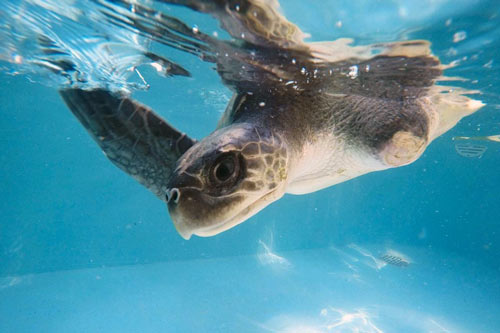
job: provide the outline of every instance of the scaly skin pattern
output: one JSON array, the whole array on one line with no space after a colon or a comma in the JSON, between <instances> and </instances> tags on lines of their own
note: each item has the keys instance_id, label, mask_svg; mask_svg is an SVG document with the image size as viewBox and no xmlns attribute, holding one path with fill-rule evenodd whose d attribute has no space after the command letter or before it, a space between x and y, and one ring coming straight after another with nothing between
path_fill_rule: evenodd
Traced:
<instances>
[{"instance_id":1,"label":"scaly skin pattern","mask_svg":"<svg viewBox=\"0 0 500 333\"><path fill-rule=\"evenodd\" d=\"M208 236L218 233L246 220L247 218L283 195L290 161L288 146L278 131L251 123L236 123L219 129L189 149L179 160L168 186L179 191L180 199L169 203L169 211L179 232L183 237L188 238L194 233L201 236ZM230 176L221 180L217 178L217 172L221 159L228 159L234 171Z\"/></svg>"}]
</instances>

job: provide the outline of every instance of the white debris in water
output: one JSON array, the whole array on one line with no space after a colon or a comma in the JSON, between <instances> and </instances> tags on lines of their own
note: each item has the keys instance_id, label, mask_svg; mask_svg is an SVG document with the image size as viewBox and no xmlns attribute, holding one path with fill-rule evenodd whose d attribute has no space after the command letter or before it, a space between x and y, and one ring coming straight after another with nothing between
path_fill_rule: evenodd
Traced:
<instances>
[{"instance_id":1,"label":"white debris in water","mask_svg":"<svg viewBox=\"0 0 500 333\"><path fill-rule=\"evenodd\" d=\"M133 69L142 81L145 86L148 87L149 87L149 85L143 76L140 72L135 66Z\"/></svg>"},{"instance_id":2,"label":"white debris in water","mask_svg":"<svg viewBox=\"0 0 500 333\"><path fill-rule=\"evenodd\" d=\"M218 32L217 31L213 31L212 35L217 38L218 36Z\"/></svg>"},{"instance_id":3,"label":"white debris in water","mask_svg":"<svg viewBox=\"0 0 500 333\"><path fill-rule=\"evenodd\" d=\"M336 25L337 28L341 28L343 24L341 20L337 21L335 25Z\"/></svg>"},{"instance_id":4,"label":"white debris in water","mask_svg":"<svg viewBox=\"0 0 500 333\"><path fill-rule=\"evenodd\" d=\"M453 56L457 55L458 51L454 48L452 47L447 51L446 55L449 56Z\"/></svg>"},{"instance_id":5,"label":"white debris in water","mask_svg":"<svg viewBox=\"0 0 500 333\"><path fill-rule=\"evenodd\" d=\"M453 36L453 42L456 43L457 43L466 39L467 35L465 31L457 31Z\"/></svg>"},{"instance_id":6,"label":"white debris in water","mask_svg":"<svg viewBox=\"0 0 500 333\"><path fill-rule=\"evenodd\" d=\"M192 29L193 33L197 34L199 32L199 28L195 25Z\"/></svg>"},{"instance_id":7,"label":"white debris in water","mask_svg":"<svg viewBox=\"0 0 500 333\"><path fill-rule=\"evenodd\" d=\"M483 67L486 68L491 69L492 68L493 60L488 61L485 65L484 63Z\"/></svg>"},{"instance_id":8,"label":"white debris in water","mask_svg":"<svg viewBox=\"0 0 500 333\"><path fill-rule=\"evenodd\" d=\"M17 285L23 282L24 278L23 277L15 276L7 276L9 277L1 278L0 281L0 290L12 287Z\"/></svg>"},{"instance_id":9,"label":"white debris in water","mask_svg":"<svg viewBox=\"0 0 500 333\"><path fill-rule=\"evenodd\" d=\"M450 26L452 22L452 19L450 18L446 20L445 25L446 26Z\"/></svg>"},{"instance_id":10,"label":"white debris in water","mask_svg":"<svg viewBox=\"0 0 500 333\"><path fill-rule=\"evenodd\" d=\"M263 107L267 104L264 102L260 102L259 105L261 107Z\"/></svg>"},{"instance_id":11,"label":"white debris in water","mask_svg":"<svg viewBox=\"0 0 500 333\"><path fill-rule=\"evenodd\" d=\"M358 74L358 66L354 65L354 66L349 67L350 72L349 70L348 76L352 78L350 79L354 79L357 78Z\"/></svg>"}]
</instances>

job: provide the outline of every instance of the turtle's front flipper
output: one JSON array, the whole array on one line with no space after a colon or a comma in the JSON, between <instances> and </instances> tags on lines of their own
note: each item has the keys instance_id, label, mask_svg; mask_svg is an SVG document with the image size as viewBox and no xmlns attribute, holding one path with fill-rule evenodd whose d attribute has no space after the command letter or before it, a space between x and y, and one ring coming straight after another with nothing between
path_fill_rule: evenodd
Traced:
<instances>
[{"instance_id":1,"label":"turtle's front flipper","mask_svg":"<svg viewBox=\"0 0 500 333\"><path fill-rule=\"evenodd\" d=\"M172 127L147 107L119 93L115 93L102 89L91 90L73 89L66 89L59 92L70 109L113 163L145 186L161 199L165 201L166 185L178 158L195 143L195 141Z\"/></svg>"},{"instance_id":2,"label":"turtle's front flipper","mask_svg":"<svg viewBox=\"0 0 500 333\"><path fill-rule=\"evenodd\" d=\"M280 12L280 3L276 0L165 0L160 0L163 2L185 6L197 11L210 14L219 20L223 28L233 37L255 45L260 46L290 49L307 49L303 40L308 35L301 31L299 27L289 21Z\"/></svg>"}]
</instances>

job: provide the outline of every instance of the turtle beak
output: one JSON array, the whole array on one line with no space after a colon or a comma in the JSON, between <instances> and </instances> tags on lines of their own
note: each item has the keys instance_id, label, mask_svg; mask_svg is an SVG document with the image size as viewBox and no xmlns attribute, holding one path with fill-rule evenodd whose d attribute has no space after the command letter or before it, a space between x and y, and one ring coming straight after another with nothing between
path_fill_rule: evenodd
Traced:
<instances>
[{"instance_id":1,"label":"turtle beak","mask_svg":"<svg viewBox=\"0 0 500 333\"><path fill-rule=\"evenodd\" d=\"M233 200L229 198L224 200L206 194L196 188L186 187L172 187L167 192L168 209L175 227L178 232L183 238L187 240L194 234L199 235L200 230L211 229L218 225L226 219L226 215L231 211L230 207Z\"/></svg>"}]
</instances>

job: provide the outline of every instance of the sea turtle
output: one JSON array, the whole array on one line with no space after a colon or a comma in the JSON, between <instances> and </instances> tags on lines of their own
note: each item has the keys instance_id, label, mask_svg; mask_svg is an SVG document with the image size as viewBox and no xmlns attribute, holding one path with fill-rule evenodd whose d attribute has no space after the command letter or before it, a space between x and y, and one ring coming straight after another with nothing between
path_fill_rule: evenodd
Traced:
<instances>
[{"instance_id":1,"label":"sea turtle","mask_svg":"<svg viewBox=\"0 0 500 333\"><path fill-rule=\"evenodd\" d=\"M326 43L305 43L303 32L279 13L277 1L253 0L224 0L210 1L188 0L162 0L216 16L233 40L224 41L187 26L177 19L136 5L128 20L109 15L116 22L136 29L167 45L198 55L204 60L213 62L223 82L234 94L216 130L198 142L173 127L147 107L130 98L126 92L101 89L68 88L59 91L65 102L112 162L137 180L166 202L176 228L182 237L188 239L193 235L212 236L241 223L286 193L299 194L309 193L370 172L406 165L416 160L433 139L450 129L464 116L472 113L481 107L482 103L464 96L465 91L435 85L445 68L431 52L427 41L407 41L365 46L349 46L351 41L344 39ZM185 71L169 64L172 75L186 75ZM125 9L130 4L122 2Z\"/></svg>"}]
</instances>

